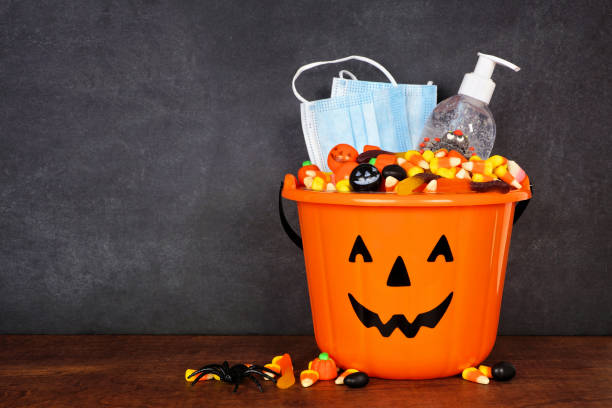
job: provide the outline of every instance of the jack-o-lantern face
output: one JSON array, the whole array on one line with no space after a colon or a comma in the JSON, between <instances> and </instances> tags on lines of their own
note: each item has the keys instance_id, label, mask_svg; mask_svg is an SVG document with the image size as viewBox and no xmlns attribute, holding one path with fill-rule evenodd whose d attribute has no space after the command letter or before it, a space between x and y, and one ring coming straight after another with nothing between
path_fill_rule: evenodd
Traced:
<instances>
[{"instance_id":1,"label":"jack-o-lantern face","mask_svg":"<svg viewBox=\"0 0 612 408\"><path fill-rule=\"evenodd\" d=\"M408 339L416 336L422 326L434 328L444 315L452 300L453 292L451 292L439 305L428 311L419 314L412 323L402 314L394 314L386 323L382 322L378 314L359 303L352 294L348 292L348 297L355 314L361 323L367 328L376 327L383 337L389 337L397 327ZM411 286L410 278L405 264L401 256L397 256L387 279L386 285L390 287L402 287ZM426 262L435 262L441 254L446 262L453 262L453 256L446 236L442 235L428 257ZM373 258L360 235L358 235L349 256L349 262L355 262L357 255L361 255L364 262L373 262Z\"/></svg>"},{"instance_id":2,"label":"jack-o-lantern face","mask_svg":"<svg viewBox=\"0 0 612 408\"><path fill-rule=\"evenodd\" d=\"M350 145L346 144L338 144L332 148L328 155L327 163L329 168L333 172L337 171L341 166L343 164L347 162L355 162L359 154L355 148Z\"/></svg>"}]
</instances>

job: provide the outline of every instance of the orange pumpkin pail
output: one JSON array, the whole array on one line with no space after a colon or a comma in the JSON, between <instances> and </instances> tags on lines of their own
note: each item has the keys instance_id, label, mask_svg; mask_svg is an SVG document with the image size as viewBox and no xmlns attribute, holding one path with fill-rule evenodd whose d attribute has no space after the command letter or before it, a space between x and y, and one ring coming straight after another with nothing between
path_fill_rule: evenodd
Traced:
<instances>
[{"instance_id":1,"label":"orange pumpkin pail","mask_svg":"<svg viewBox=\"0 0 612 408\"><path fill-rule=\"evenodd\" d=\"M282 197L297 202L302 238L292 230L284 215L279 197L281 223L290 237L298 246L303 247L315 336L320 349L329 353L339 367L358 369L373 377L393 379L424 379L450 376L460 373L464 368L477 365L488 356L496 339L508 251L513 221L521 214L532 195L527 178L523 188L506 193L426 194L401 195L385 193L354 193L316 192L297 187L295 177L287 174L281 190Z\"/></svg>"}]
</instances>

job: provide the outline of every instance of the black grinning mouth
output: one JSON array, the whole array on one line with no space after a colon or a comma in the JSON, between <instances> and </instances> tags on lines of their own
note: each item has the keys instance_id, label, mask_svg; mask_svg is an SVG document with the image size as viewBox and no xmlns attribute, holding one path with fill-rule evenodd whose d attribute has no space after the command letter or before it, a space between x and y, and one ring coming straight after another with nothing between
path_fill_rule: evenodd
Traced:
<instances>
[{"instance_id":1,"label":"black grinning mouth","mask_svg":"<svg viewBox=\"0 0 612 408\"><path fill-rule=\"evenodd\" d=\"M452 291L441 304L429 311L419 314L411 324L403 314L396 314L391 317L387 323L383 324L378 314L369 310L363 306L349 293L348 295L354 311L361 322L366 328L376 327L383 337L389 337L396 328L399 328L402 333L408 338L414 338L422 326L434 328L442 318L451 302L453 295Z\"/></svg>"}]
</instances>

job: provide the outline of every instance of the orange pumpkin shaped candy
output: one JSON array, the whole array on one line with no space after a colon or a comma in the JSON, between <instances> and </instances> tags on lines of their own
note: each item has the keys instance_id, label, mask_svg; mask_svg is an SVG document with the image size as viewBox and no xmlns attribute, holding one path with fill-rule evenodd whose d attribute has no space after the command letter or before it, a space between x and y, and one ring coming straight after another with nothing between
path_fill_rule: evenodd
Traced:
<instances>
[{"instance_id":1,"label":"orange pumpkin shaped candy","mask_svg":"<svg viewBox=\"0 0 612 408\"><path fill-rule=\"evenodd\" d=\"M316 358L312 361L311 368L319 373L319 380L331 380L336 378L338 374L337 366L333 360L329 356L326 352L320 353L318 358Z\"/></svg>"},{"instance_id":2,"label":"orange pumpkin shaped candy","mask_svg":"<svg viewBox=\"0 0 612 408\"><path fill-rule=\"evenodd\" d=\"M313 164L309 161L304 161L301 168L298 170L297 177L299 185L304 185L304 180L306 177L310 177L314 179L317 175L321 175L322 173L319 168L319 167Z\"/></svg>"},{"instance_id":3,"label":"orange pumpkin shaped candy","mask_svg":"<svg viewBox=\"0 0 612 408\"><path fill-rule=\"evenodd\" d=\"M348 162L355 162L358 155L357 150L353 147L347 144L338 144L331 149L328 155L327 162L328 166L331 171L335 173L339 168L342 164Z\"/></svg>"}]
</instances>

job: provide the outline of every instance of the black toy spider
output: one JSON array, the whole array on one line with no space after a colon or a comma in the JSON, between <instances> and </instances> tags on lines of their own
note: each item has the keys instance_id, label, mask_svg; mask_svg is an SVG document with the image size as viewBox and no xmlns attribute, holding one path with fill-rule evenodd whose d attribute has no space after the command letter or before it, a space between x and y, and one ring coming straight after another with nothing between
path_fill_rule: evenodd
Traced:
<instances>
[{"instance_id":1,"label":"black toy spider","mask_svg":"<svg viewBox=\"0 0 612 408\"><path fill-rule=\"evenodd\" d=\"M279 374L272 370L262 366L254 365L237 364L230 367L227 361L224 361L223 364L213 364L207 365L197 370L188 376L188 378L197 376L191 384L193 387L205 374L214 374L218 376L221 381L235 385L233 392L237 391L239 385L245 377L250 378L257 386L261 393L263 389L260 383L253 375L256 374L261 376L276 383L276 378Z\"/></svg>"},{"instance_id":2,"label":"black toy spider","mask_svg":"<svg viewBox=\"0 0 612 408\"><path fill-rule=\"evenodd\" d=\"M434 151L440 149L455 150L461 153L465 156L471 156L474 152L474 147L470 146L468 138L469 137L460 130L451 131L446 132L441 138L435 138L432 140L426 136L420 146L421 150L428 149Z\"/></svg>"}]
</instances>

